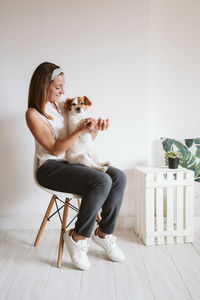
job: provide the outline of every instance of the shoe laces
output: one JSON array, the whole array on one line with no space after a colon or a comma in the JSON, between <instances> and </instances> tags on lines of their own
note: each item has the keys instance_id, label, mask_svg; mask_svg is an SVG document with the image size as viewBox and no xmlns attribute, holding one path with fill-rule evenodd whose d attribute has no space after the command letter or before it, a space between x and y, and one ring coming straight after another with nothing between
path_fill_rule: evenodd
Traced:
<instances>
[{"instance_id":1,"label":"shoe laces","mask_svg":"<svg viewBox=\"0 0 200 300\"><path fill-rule=\"evenodd\" d=\"M119 251L119 247L117 246L116 241L117 238L111 234L107 235L106 234L105 239L106 243L109 248L110 251Z\"/></svg>"},{"instance_id":2,"label":"shoe laces","mask_svg":"<svg viewBox=\"0 0 200 300\"><path fill-rule=\"evenodd\" d=\"M77 257L82 257L82 256L86 255L86 254L88 250L89 246L86 240L79 240L77 243L76 248L76 252L74 256L74 257L79 258Z\"/></svg>"}]
</instances>

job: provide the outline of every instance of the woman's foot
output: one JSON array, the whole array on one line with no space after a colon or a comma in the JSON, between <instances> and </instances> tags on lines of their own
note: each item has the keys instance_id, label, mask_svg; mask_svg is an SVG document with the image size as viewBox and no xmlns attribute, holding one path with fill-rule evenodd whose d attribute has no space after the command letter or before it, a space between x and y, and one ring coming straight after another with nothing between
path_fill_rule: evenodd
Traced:
<instances>
[{"instance_id":1,"label":"woman's foot","mask_svg":"<svg viewBox=\"0 0 200 300\"><path fill-rule=\"evenodd\" d=\"M63 238L70 255L72 261L76 267L82 270L86 270L89 269L90 265L90 263L87 254L89 245L88 244L86 238L78 235L72 230L68 230L70 231L66 231L63 235Z\"/></svg>"},{"instance_id":2,"label":"woman's foot","mask_svg":"<svg viewBox=\"0 0 200 300\"><path fill-rule=\"evenodd\" d=\"M116 243L116 238L114 235L110 234L103 233L99 228L97 228L92 236L92 240L97 244L102 247L105 251L108 258L113 261L117 262L121 262L125 260L125 256L123 252L121 250Z\"/></svg>"},{"instance_id":3,"label":"woman's foot","mask_svg":"<svg viewBox=\"0 0 200 300\"><path fill-rule=\"evenodd\" d=\"M74 241L77 242L80 240L84 240L87 238L83 236L78 234L73 230L75 229L71 229L70 231L69 229L69 235L71 235Z\"/></svg>"},{"instance_id":4,"label":"woman's foot","mask_svg":"<svg viewBox=\"0 0 200 300\"><path fill-rule=\"evenodd\" d=\"M96 227L95 234L96 235L97 235L101 238L105 238L105 237L107 234L101 231L102 230L98 227L97 229Z\"/></svg>"}]
</instances>

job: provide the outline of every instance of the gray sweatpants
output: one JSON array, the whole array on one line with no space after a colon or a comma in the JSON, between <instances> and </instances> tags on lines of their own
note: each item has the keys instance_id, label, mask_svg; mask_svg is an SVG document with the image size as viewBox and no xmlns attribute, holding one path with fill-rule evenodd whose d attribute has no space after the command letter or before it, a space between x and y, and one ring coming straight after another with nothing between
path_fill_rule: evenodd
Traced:
<instances>
[{"instance_id":1,"label":"gray sweatpants","mask_svg":"<svg viewBox=\"0 0 200 300\"><path fill-rule=\"evenodd\" d=\"M77 220L75 224L75 232L86 237L90 237L95 223L98 212L102 207L101 216L102 218L99 225L100 229L105 233L110 234L114 232L115 224L122 202L126 181L125 174L120 170L111 166L110 165L106 173L89 167L78 164L70 164L65 161L49 159L40 167L39 167L36 173L36 177L40 185L56 191L72 193L78 194L82 196L82 201Z\"/></svg>"}]
</instances>

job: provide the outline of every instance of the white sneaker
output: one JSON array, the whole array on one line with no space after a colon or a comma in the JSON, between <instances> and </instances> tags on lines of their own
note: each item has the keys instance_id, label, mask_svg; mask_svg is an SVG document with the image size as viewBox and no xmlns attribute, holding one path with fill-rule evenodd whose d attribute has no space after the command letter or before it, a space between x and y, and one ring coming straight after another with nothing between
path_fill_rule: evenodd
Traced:
<instances>
[{"instance_id":1,"label":"white sneaker","mask_svg":"<svg viewBox=\"0 0 200 300\"><path fill-rule=\"evenodd\" d=\"M92 240L97 244L103 248L106 252L107 257L111 260L117 262L121 262L125 260L125 256L123 252L121 250L116 243L116 237L111 234L108 234L104 237L106 238L100 238L97 233L97 235L94 233L92 236Z\"/></svg>"},{"instance_id":2,"label":"white sneaker","mask_svg":"<svg viewBox=\"0 0 200 300\"><path fill-rule=\"evenodd\" d=\"M88 248L89 246L86 239L75 242L72 237L72 233L70 236L71 231L67 231L63 234L63 238L70 255L72 261L76 267L82 270L85 270L89 269L90 265L87 254Z\"/></svg>"}]
</instances>

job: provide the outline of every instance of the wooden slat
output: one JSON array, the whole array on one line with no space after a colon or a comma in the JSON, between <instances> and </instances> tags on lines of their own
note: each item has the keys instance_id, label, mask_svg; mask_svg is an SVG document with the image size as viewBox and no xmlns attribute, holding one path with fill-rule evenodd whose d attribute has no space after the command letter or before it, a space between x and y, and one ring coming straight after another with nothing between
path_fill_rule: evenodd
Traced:
<instances>
[{"instance_id":1,"label":"wooden slat","mask_svg":"<svg viewBox=\"0 0 200 300\"><path fill-rule=\"evenodd\" d=\"M186 230L184 229L182 230L178 230L180 231L174 230L170 231L166 230L162 231L164 232L156 232L158 231L149 232L147 233L147 237L155 237L160 236L158 237L164 236L165 236L165 237L169 235L170 236L176 236L178 235L182 237L185 237L186 234ZM190 236L191 235L193 234L193 230L188 230L187 232Z\"/></svg>"},{"instance_id":2,"label":"wooden slat","mask_svg":"<svg viewBox=\"0 0 200 300\"><path fill-rule=\"evenodd\" d=\"M141 228L140 224L141 220L141 205L142 197L144 196L144 192L143 191L144 185L142 181L142 174L135 170L135 179L136 181L141 183L140 185L136 184L135 186L135 190L136 208L136 225L135 229L137 234L139 234L141 229L139 228Z\"/></svg>"},{"instance_id":3,"label":"wooden slat","mask_svg":"<svg viewBox=\"0 0 200 300\"><path fill-rule=\"evenodd\" d=\"M166 220L167 224L166 225L167 231L174 231L174 192L172 187L167 187L167 200L166 198L167 212ZM174 240L173 236L168 236L167 239L167 244L174 244ZM173 180L173 174L171 173L167 173L167 178L168 182Z\"/></svg>"},{"instance_id":4,"label":"wooden slat","mask_svg":"<svg viewBox=\"0 0 200 300\"><path fill-rule=\"evenodd\" d=\"M179 187L191 185L192 187L192 183L191 182L187 182L189 181L185 179L177 182L175 181L169 182L171 183L165 182L155 182L157 183L152 182L148 182L147 187L147 188L156 187L172 187L181 186Z\"/></svg>"},{"instance_id":5,"label":"wooden slat","mask_svg":"<svg viewBox=\"0 0 200 300\"><path fill-rule=\"evenodd\" d=\"M162 234L164 230L164 223L163 206L163 188L156 188L156 230L158 234L157 240L157 244L164 244L164 237L159 234L160 233ZM156 183L159 182L163 182L163 175L162 173L158 173L157 175L156 173Z\"/></svg>"},{"instance_id":6,"label":"wooden slat","mask_svg":"<svg viewBox=\"0 0 200 300\"><path fill-rule=\"evenodd\" d=\"M139 237L144 240L145 234L145 217L145 203L146 199L145 186L145 175L140 173L140 198L138 199L139 201Z\"/></svg>"},{"instance_id":7,"label":"wooden slat","mask_svg":"<svg viewBox=\"0 0 200 300\"><path fill-rule=\"evenodd\" d=\"M186 236L185 241L188 242L193 242L194 240L194 228L193 219L194 213L193 209L194 203L194 190L193 186L189 186L185 187L185 206L184 223L184 227L186 230ZM190 181L194 182L194 174L192 173L187 173L187 179L192 180ZM191 234L188 232L189 230L193 232Z\"/></svg>"},{"instance_id":8,"label":"wooden slat","mask_svg":"<svg viewBox=\"0 0 200 300\"><path fill-rule=\"evenodd\" d=\"M183 196L184 196L183 191L183 187L178 186L177 189L176 206L177 207L176 212L177 216L176 221L176 228L177 232L183 230ZM184 241L183 237L179 236L176 237L176 242L179 243L183 243ZM183 174L181 173L177 173L177 181L182 181L183 179Z\"/></svg>"},{"instance_id":9,"label":"wooden slat","mask_svg":"<svg viewBox=\"0 0 200 300\"><path fill-rule=\"evenodd\" d=\"M155 240L154 237L150 237L148 236L148 232L150 232L154 231L154 189L146 189L144 185L143 187L145 197L143 197L143 205L142 209L143 211L143 215L141 219L144 225L143 232L143 239L146 245L153 245L155 244ZM152 180L154 175L153 173L148 173L146 177L146 183L148 180Z\"/></svg>"}]
</instances>

